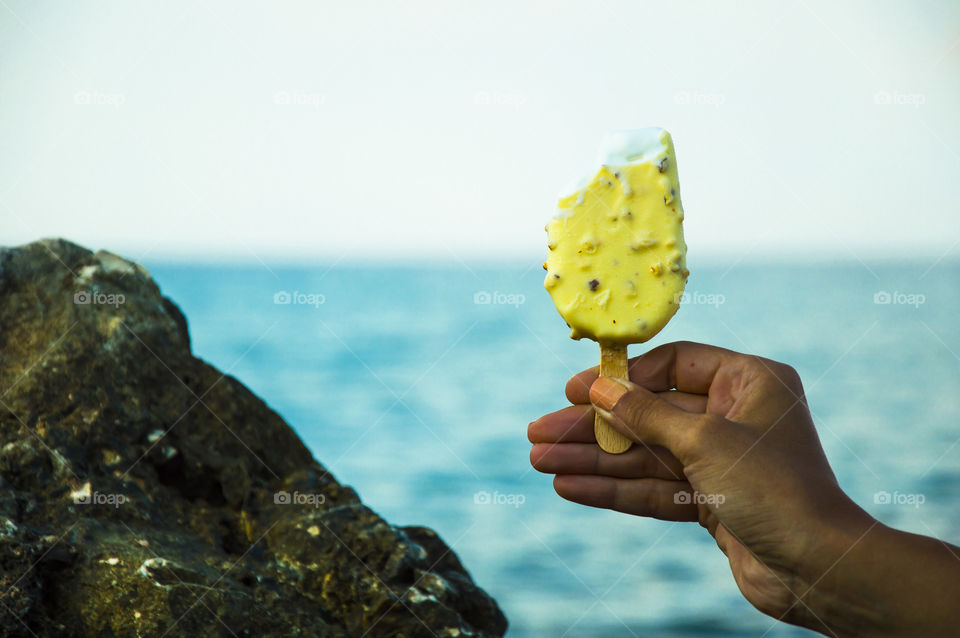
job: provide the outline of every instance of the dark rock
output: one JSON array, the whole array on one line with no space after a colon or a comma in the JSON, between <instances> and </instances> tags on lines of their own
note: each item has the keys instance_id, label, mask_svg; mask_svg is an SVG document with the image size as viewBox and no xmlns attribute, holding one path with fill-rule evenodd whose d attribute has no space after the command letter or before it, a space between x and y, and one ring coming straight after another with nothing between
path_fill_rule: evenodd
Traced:
<instances>
[{"instance_id":1,"label":"dark rock","mask_svg":"<svg viewBox=\"0 0 960 638\"><path fill-rule=\"evenodd\" d=\"M475 585L453 552L430 529L393 527L363 505L353 489L341 485L318 463L289 426L239 382L192 356L185 318L141 267L102 251L95 254L64 240L48 240L0 251L0 627L4 636L501 636L507 622L494 601Z\"/></svg>"}]
</instances>

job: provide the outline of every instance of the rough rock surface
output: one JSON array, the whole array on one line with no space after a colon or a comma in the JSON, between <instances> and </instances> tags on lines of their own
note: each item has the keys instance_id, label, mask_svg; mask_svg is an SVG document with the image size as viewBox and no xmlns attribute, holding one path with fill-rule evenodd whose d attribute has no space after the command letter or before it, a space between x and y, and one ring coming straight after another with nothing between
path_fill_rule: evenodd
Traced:
<instances>
[{"instance_id":1,"label":"rough rock surface","mask_svg":"<svg viewBox=\"0 0 960 638\"><path fill-rule=\"evenodd\" d=\"M7 636L502 636L507 622L493 599L475 585L453 552L428 528L391 526L363 504L351 488L338 484L312 456L289 426L241 383L191 355L186 320L141 267L102 250L96 254L63 240L47 240L0 251L0 630Z\"/></svg>"}]
</instances>

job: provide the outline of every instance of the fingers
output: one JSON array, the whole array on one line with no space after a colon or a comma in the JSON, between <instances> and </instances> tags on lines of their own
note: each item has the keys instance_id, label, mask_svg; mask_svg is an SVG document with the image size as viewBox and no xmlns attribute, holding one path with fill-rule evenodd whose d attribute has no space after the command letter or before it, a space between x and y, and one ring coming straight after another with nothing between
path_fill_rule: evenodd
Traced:
<instances>
[{"instance_id":1,"label":"fingers","mask_svg":"<svg viewBox=\"0 0 960 638\"><path fill-rule=\"evenodd\" d=\"M632 358L629 363L629 380L652 391L658 392L674 389L696 394L706 394L720 366L748 356L736 352L708 345L689 342L675 342L658 347L640 356ZM599 367L594 367L580 373L571 378L566 387L566 394L571 403L583 403L588 400L589 388L599 375Z\"/></svg>"},{"instance_id":2,"label":"fingers","mask_svg":"<svg viewBox=\"0 0 960 638\"><path fill-rule=\"evenodd\" d=\"M707 394L719 369L724 366L735 365L751 357L737 352L709 345L690 342L674 342L656 348L637 358L630 367L630 380L652 391L659 391L675 388L682 391L700 394Z\"/></svg>"},{"instance_id":3,"label":"fingers","mask_svg":"<svg viewBox=\"0 0 960 638\"><path fill-rule=\"evenodd\" d=\"M546 415L531 423L528 427L528 438L531 443L562 443L578 442L585 443L596 442L594 434L594 411L592 405L574 405Z\"/></svg>"},{"instance_id":4,"label":"fingers","mask_svg":"<svg viewBox=\"0 0 960 638\"><path fill-rule=\"evenodd\" d=\"M568 400L574 405L579 404L589 403L589 389L592 384L599 376L599 365L579 373L570 378L565 387L565 393Z\"/></svg>"},{"instance_id":5,"label":"fingers","mask_svg":"<svg viewBox=\"0 0 960 638\"><path fill-rule=\"evenodd\" d=\"M534 445L530 453L530 460L533 467L542 473L563 474L599 475L617 478L657 478L667 480L685 480L682 464L665 449L657 447L635 446L624 454L609 454L601 450L595 443L573 443L557 444L539 443Z\"/></svg>"},{"instance_id":6,"label":"fingers","mask_svg":"<svg viewBox=\"0 0 960 638\"><path fill-rule=\"evenodd\" d=\"M674 521L698 521L697 505L690 504L679 504L675 495L682 491L689 493L693 490L686 481L667 481L653 478L637 479L625 479L596 476L572 475L557 475L554 480L555 491L563 498L580 504L613 510L630 514Z\"/></svg>"},{"instance_id":7,"label":"fingers","mask_svg":"<svg viewBox=\"0 0 960 638\"><path fill-rule=\"evenodd\" d=\"M685 411L693 413L704 413L707 407L708 397L701 395L674 390L670 391L658 392L656 394L665 401Z\"/></svg>"},{"instance_id":8,"label":"fingers","mask_svg":"<svg viewBox=\"0 0 960 638\"><path fill-rule=\"evenodd\" d=\"M692 394L711 395L704 411L733 418L741 413L751 414L759 408L764 417L754 415L753 421L762 421L771 410L783 412L795 403L804 404L802 383L794 370L787 365L759 357L708 345L689 342L676 342L661 346L629 361L629 381L657 393L672 389ZM587 402L589 395L589 388L598 377L598 368L594 367L577 374L568 381L566 388L567 397L574 404ZM767 405L743 404L744 394L763 386Z\"/></svg>"},{"instance_id":9,"label":"fingers","mask_svg":"<svg viewBox=\"0 0 960 638\"><path fill-rule=\"evenodd\" d=\"M594 411L587 398L587 405L574 405L546 415L531 423L528 428L528 438L533 443L547 443L570 442L595 443L594 428ZM707 397L674 391L658 393L667 402L689 412L704 413Z\"/></svg>"},{"instance_id":10,"label":"fingers","mask_svg":"<svg viewBox=\"0 0 960 638\"><path fill-rule=\"evenodd\" d=\"M654 393L631 382L610 377L599 377L591 387L590 397L597 411L612 425L635 442L665 447L686 466L696 458L697 450L701 446L706 424L703 415L697 415L678 408Z\"/></svg>"}]
</instances>

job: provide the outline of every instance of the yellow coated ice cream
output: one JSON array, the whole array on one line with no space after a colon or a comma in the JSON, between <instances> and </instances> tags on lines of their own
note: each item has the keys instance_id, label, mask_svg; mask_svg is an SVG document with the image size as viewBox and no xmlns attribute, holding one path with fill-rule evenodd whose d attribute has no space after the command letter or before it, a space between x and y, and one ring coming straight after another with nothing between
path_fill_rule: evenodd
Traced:
<instances>
[{"instance_id":1,"label":"yellow coated ice cream","mask_svg":"<svg viewBox=\"0 0 960 638\"><path fill-rule=\"evenodd\" d=\"M557 215L547 224L548 246L545 286L576 340L586 336L603 344L623 345L644 342L656 335L677 311L689 272L686 267L686 248L682 228L683 214L674 149L670 134L659 127L611 133L606 137L596 174L559 200Z\"/></svg>"}]
</instances>

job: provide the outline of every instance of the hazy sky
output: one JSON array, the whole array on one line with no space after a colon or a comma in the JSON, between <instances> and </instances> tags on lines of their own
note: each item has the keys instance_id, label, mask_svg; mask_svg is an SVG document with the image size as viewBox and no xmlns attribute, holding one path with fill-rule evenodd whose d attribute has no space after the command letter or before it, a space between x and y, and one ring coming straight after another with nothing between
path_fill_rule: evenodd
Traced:
<instances>
[{"instance_id":1,"label":"hazy sky","mask_svg":"<svg viewBox=\"0 0 960 638\"><path fill-rule=\"evenodd\" d=\"M960 254L960 3L953 1L625 2L259 2L44 2L0 0L0 244L14 244L54 235L139 258L185 255L247 259L415 256L471 258L538 257L545 251L543 227L561 187L589 167L605 130L660 125L674 134L691 252L835 252L842 256Z\"/></svg>"}]
</instances>

